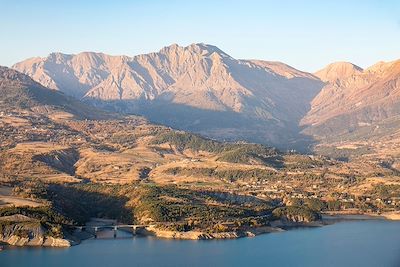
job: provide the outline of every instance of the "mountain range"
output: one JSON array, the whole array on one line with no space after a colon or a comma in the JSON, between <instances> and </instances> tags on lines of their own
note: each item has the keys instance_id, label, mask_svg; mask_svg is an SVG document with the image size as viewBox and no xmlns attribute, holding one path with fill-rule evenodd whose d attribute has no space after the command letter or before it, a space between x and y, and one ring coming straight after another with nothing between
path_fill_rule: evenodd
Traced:
<instances>
[{"instance_id":1,"label":"mountain range","mask_svg":"<svg viewBox=\"0 0 400 267\"><path fill-rule=\"evenodd\" d=\"M361 139L373 136L375 131L381 135L383 131L387 131L386 135L392 134L400 129L399 127L393 127L393 123L400 125L400 121L398 117L400 114L400 60L389 62L380 62L364 70L354 65L348 63L342 64L340 68L330 65L325 69L316 73L322 80L328 79L328 82L311 102L311 109L301 121L301 125L306 126L305 132L319 139L328 139L333 136L353 135L354 136L362 130L366 133L357 136Z\"/></svg>"},{"instance_id":2,"label":"mountain range","mask_svg":"<svg viewBox=\"0 0 400 267\"><path fill-rule=\"evenodd\" d=\"M122 112L143 115L151 121L180 129L196 132L212 138L227 140L244 140L272 145L282 149L305 149L315 142L323 142L334 136L344 136L367 127L371 129L386 120L396 119L400 112L400 61L382 62L364 70L356 65L346 62L333 63L313 74L298 70L280 62L235 59L215 46L204 44L194 44L184 47L174 44L163 48L158 52L135 56L112 56L101 53L86 52L73 55L54 53L44 58L32 58L13 65L14 69L28 75L34 80L44 86L74 97L99 108Z\"/></svg>"}]
</instances>

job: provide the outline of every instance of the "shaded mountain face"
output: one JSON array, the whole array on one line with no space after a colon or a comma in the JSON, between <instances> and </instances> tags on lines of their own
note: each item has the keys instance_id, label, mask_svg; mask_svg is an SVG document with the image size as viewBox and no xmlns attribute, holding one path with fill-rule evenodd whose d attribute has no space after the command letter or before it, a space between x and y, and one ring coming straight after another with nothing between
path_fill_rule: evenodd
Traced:
<instances>
[{"instance_id":1,"label":"shaded mountain face","mask_svg":"<svg viewBox=\"0 0 400 267\"><path fill-rule=\"evenodd\" d=\"M69 96L66 96L64 93L46 88L28 76L10 68L0 66L0 111L12 112L18 109L20 109L48 115L58 113L60 116L62 112L64 116L79 118L83 119L84 118L105 118L106 114L95 109Z\"/></svg>"},{"instance_id":2,"label":"shaded mountain face","mask_svg":"<svg viewBox=\"0 0 400 267\"><path fill-rule=\"evenodd\" d=\"M82 53L75 55L67 55L59 53L50 54L47 58L34 58L15 64L14 68L30 76L35 80L48 87L82 99L95 105L119 111L144 115L154 122L161 123L177 128L197 132L213 138L232 140L241 139L270 144L283 148L293 148L294 143L305 142L304 137L299 134L298 123L309 110L311 101L323 86L323 82L313 75L295 69L282 63L253 60L236 60L215 46L201 44L193 44L186 47L174 45L163 48L159 52L131 57L123 56L110 56L99 53Z\"/></svg>"},{"instance_id":3,"label":"shaded mountain face","mask_svg":"<svg viewBox=\"0 0 400 267\"><path fill-rule=\"evenodd\" d=\"M362 71L355 69L351 75L343 75L339 73L336 78L326 84L319 94L311 101L311 109L306 116L302 119L301 124L307 127L305 132L321 139L325 139L337 135L348 135L362 139L372 137L376 131L381 135L383 130L392 131L398 131L400 128L400 120L397 118L400 114L400 60L386 63L382 62ZM317 75L331 72L328 70L321 70ZM391 126L385 125L386 120ZM334 72L328 76L334 77ZM393 127L396 123L397 127Z\"/></svg>"}]
</instances>

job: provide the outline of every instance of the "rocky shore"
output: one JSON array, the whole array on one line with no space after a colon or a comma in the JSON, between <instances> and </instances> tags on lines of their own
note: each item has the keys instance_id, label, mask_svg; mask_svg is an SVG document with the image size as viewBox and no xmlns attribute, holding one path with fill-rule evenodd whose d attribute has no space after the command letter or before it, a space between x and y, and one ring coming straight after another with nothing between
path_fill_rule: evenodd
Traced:
<instances>
[{"instance_id":1,"label":"rocky shore","mask_svg":"<svg viewBox=\"0 0 400 267\"><path fill-rule=\"evenodd\" d=\"M79 242L67 239L50 237L43 237L43 236L31 238L27 237L22 237L15 235L10 235L6 236L0 236L0 242L6 243L7 245L16 246L33 246L54 247L70 247L70 246L78 244Z\"/></svg>"},{"instance_id":2,"label":"rocky shore","mask_svg":"<svg viewBox=\"0 0 400 267\"><path fill-rule=\"evenodd\" d=\"M233 239L245 237L253 237L261 234L286 231L284 229L278 226L289 226L289 224L282 223L276 224L276 226L264 226L252 228L244 229L246 230L236 231L216 232L192 231L183 232L168 230L160 229L154 226L147 227L142 229L138 230L138 234L146 236L153 236L159 238L172 239L195 240L223 239ZM290 224L292 226L295 224Z\"/></svg>"},{"instance_id":3,"label":"rocky shore","mask_svg":"<svg viewBox=\"0 0 400 267\"><path fill-rule=\"evenodd\" d=\"M73 245L79 244L80 240L72 236L68 236L67 238L54 237L46 235L44 229L39 222L23 215L13 215L11 216L5 216L1 217L2 224L0 234L0 243L4 243L8 245L15 246L32 246L55 247L69 247Z\"/></svg>"}]
</instances>

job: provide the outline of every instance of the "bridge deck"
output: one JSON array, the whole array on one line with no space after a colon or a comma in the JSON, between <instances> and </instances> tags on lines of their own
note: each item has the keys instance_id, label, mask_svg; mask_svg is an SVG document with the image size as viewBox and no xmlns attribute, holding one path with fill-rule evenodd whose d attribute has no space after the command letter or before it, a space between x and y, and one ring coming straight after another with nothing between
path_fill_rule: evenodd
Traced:
<instances>
[{"instance_id":1,"label":"bridge deck","mask_svg":"<svg viewBox=\"0 0 400 267\"><path fill-rule=\"evenodd\" d=\"M73 226L71 227L78 228L112 228L142 228L147 227L152 225L140 225L122 224L120 225L89 225L77 226Z\"/></svg>"}]
</instances>

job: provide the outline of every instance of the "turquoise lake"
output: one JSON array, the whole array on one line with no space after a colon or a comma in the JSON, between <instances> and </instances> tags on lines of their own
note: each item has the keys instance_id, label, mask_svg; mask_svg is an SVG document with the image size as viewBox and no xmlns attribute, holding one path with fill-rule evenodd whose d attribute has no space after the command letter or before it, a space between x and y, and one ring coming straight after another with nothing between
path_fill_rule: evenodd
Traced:
<instances>
[{"instance_id":1,"label":"turquoise lake","mask_svg":"<svg viewBox=\"0 0 400 267\"><path fill-rule=\"evenodd\" d=\"M345 221L322 227L294 229L286 232L266 234L251 238L244 238L232 240L209 240L195 241L165 240L146 237L129 237L127 233L119 232L119 239L103 238L86 240L79 245L67 249L43 248L8 248L0 253L0 267L7 267L27 266L31 267L56 266L94 266L98 267L107 266L187 266L191 267L200 266L343 266L360 266L395 267L400 266L400 222L383 220L363 220L361 221Z\"/></svg>"}]
</instances>

